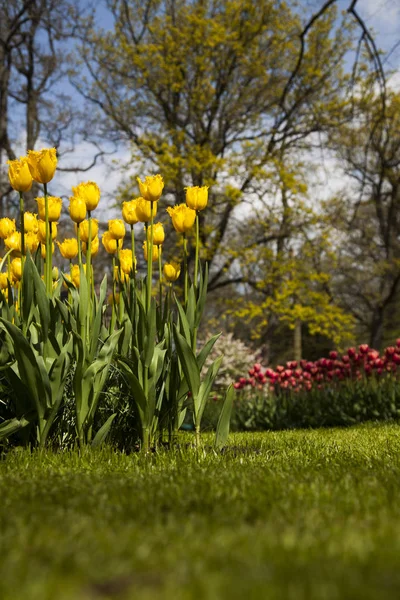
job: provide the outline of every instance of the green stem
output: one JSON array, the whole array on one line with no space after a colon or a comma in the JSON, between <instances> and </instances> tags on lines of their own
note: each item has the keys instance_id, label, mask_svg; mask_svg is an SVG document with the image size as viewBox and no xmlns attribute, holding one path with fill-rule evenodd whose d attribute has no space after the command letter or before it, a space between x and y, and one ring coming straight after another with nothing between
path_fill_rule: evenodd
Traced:
<instances>
[{"instance_id":1,"label":"green stem","mask_svg":"<svg viewBox=\"0 0 400 600\"><path fill-rule=\"evenodd\" d=\"M49 234L50 236L49 219L47 183L45 183L44 186L45 210L45 245L46 253L44 274L45 278L45 283L46 289L49 295L51 295L51 258L50 251ZM50 264L50 270L48 269Z\"/></svg>"},{"instance_id":2,"label":"green stem","mask_svg":"<svg viewBox=\"0 0 400 600\"><path fill-rule=\"evenodd\" d=\"M20 218L21 240L21 279L19 283L19 311L22 319L22 285L24 268L25 252L25 243L24 220L24 201L23 197L22 192L19 192L20 210Z\"/></svg>"},{"instance_id":3,"label":"green stem","mask_svg":"<svg viewBox=\"0 0 400 600\"><path fill-rule=\"evenodd\" d=\"M183 233L183 237L184 259L184 305L186 309L188 298L188 270L187 249L187 242L186 235L187 234Z\"/></svg>"},{"instance_id":4,"label":"green stem","mask_svg":"<svg viewBox=\"0 0 400 600\"><path fill-rule=\"evenodd\" d=\"M130 228L131 226L131 243L132 259L133 263L132 270L132 279L135 281L136 276L135 269L136 262L135 247L134 227L131 223Z\"/></svg>"},{"instance_id":5,"label":"green stem","mask_svg":"<svg viewBox=\"0 0 400 600\"><path fill-rule=\"evenodd\" d=\"M77 234L78 252L78 259L79 271L81 271L82 263L82 253L81 242L79 225L78 223L77 228Z\"/></svg>"},{"instance_id":6,"label":"green stem","mask_svg":"<svg viewBox=\"0 0 400 600\"><path fill-rule=\"evenodd\" d=\"M160 244L158 247L159 252L158 253L158 258L159 278L159 299L160 311L161 317L162 315L162 265L162 247Z\"/></svg>"},{"instance_id":7,"label":"green stem","mask_svg":"<svg viewBox=\"0 0 400 600\"><path fill-rule=\"evenodd\" d=\"M88 211L88 241L86 249L86 274L88 289L89 294L91 295L92 286L91 285L91 253L92 231L92 224L91 211ZM91 304L93 299L91 297L89 302L88 313L89 319L91 322Z\"/></svg>"},{"instance_id":8,"label":"green stem","mask_svg":"<svg viewBox=\"0 0 400 600\"><path fill-rule=\"evenodd\" d=\"M118 275L119 299L118 305L119 309L118 313L119 317L119 323L121 323L122 319L122 310L123 306L122 301L122 289L124 284L125 283L121 281L121 277L122 273L120 259L120 247L119 240L116 240L117 252Z\"/></svg>"},{"instance_id":9,"label":"green stem","mask_svg":"<svg viewBox=\"0 0 400 600\"><path fill-rule=\"evenodd\" d=\"M196 290L197 288L198 271L199 263L199 216L197 211L196 214L196 240L195 257L194 278L194 284Z\"/></svg>"},{"instance_id":10,"label":"green stem","mask_svg":"<svg viewBox=\"0 0 400 600\"><path fill-rule=\"evenodd\" d=\"M153 224L154 220L153 213L153 203L151 200L151 208L150 231L150 241L148 238L148 229L146 229L147 253L147 310L149 313L151 302L152 280L152 269L153 247Z\"/></svg>"},{"instance_id":11,"label":"green stem","mask_svg":"<svg viewBox=\"0 0 400 600\"><path fill-rule=\"evenodd\" d=\"M116 298L116 283L114 275L115 271L115 256L113 256L112 261L112 314L110 324L110 336L113 331L115 326L116 316L115 304Z\"/></svg>"}]
</instances>

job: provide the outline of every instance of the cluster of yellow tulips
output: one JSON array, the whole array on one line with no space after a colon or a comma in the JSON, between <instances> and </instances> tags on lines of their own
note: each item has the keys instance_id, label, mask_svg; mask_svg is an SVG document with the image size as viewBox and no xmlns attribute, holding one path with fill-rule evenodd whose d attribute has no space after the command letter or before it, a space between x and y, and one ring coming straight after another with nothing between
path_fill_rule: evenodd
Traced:
<instances>
[{"instance_id":1,"label":"cluster of yellow tulips","mask_svg":"<svg viewBox=\"0 0 400 600\"><path fill-rule=\"evenodd\" d=\"M63 277L79 288L81 265L86 273L89 289L93 289L92 259L99 252L99 222L91 216L100 201L100 189L94 181L83 182L72 189L69 206L69 216L75 224L76 237L65 239L61 242L57 241L57 227L62 211L62 198L49 195L47 186L54 176L57 165L57 156L54 148L37 151L30 150L26 156L9 162L9 178L12 188L18 192L20 197L20 213L19 232L14 219L6 218L0 219L0 236L4 241L8 259L8 271L0 274L0 288L6 296L10 285L18 289L23 273L24 260L27 250L33 255L39 248L43 263L43 277L49 296L58 284L59 272L51 263L56 243L62 257L70 262L70 270ZM152 263L158 261L160 278L170 284L180 278L181 265L173 260L162 265L161 258L165 234L162 222L154 223L164 185L162 175L146 176L144 181L138 178L140 197L122 203L122 219L113 219L108 222L108 229L103 233L101 241L105 249L113 258L114 286L113 290L114 300L116 296L115 282L122 283L129 279L135 279L136 263L134 225L144 222L145 238L143 245L144 258L147 263L147 284L150 290L152 275ZM174 229L183 236L184 260L187 256L186 233L196 224L196 257L194 282L197 278L199 241L198 226L198 213L208 205L208 187L186 187L186 203L166 209L171 218ZM31 189L33 181L43 185L44 195L36 198L37 214L24 211L24 193ZM126 232L126 224L130 227L130 248L122 248ZM185 274L185 296L188 292L187 268ZM82 253L87 259L83 265ZM72 263L77 258L77 264Z\"/></svg>"}]
</instances>

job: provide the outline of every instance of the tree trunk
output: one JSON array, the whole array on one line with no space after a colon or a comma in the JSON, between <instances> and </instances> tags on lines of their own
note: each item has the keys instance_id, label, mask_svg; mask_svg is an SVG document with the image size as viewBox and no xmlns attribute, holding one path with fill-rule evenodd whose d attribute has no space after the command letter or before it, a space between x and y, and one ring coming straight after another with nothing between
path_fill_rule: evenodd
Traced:
<instances>
[{"instance_id":1,"label":"tree trunk","mask_svg":"<svg viewBox=\"0 0 400 600\"><path fill-rule=\"evenodd\" d=\"M382 343L384 328L384 307L378 306L375 311L372 318L370 332L370 337L369 346L381 352Z\"/></svg>"},{"instance_id":2,"label":"tree trunk","mask_svg":"<svg viewBox=\"0 0 400 600\"><path fill-rule=\"evenodd\" d=\"M297 320L295 325L294 332L294 360L299 362L302 358L302 324L300 320Z\"/></svg>"}]
</instances>

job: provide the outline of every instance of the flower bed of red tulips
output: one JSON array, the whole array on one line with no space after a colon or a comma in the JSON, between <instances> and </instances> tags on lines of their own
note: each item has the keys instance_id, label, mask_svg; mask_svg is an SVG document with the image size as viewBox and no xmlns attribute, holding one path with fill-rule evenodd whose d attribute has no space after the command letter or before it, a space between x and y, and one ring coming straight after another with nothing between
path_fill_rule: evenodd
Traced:
<instances>
[{"instance_id":1,"label":"flower bed of red tulips","mask_svg":"<svg viewBox=\"0 0 400 600\"><path fill-rule=\"evenodd\" d=\"M387 347L382 354L365 344L350 348L343 354L333 351L329 352L329 357L323 357L313 362L305 360L288 362L284 365L279 365L274 368L264 368L257 362L248 372L248 376L242 376L235 382L234 386L238 393L236 404L236 414L240 425L246 428L273 428L345 425L372 419L391 419L400 417L400 338L395 345Z\"/></svg>"}]
</instances>

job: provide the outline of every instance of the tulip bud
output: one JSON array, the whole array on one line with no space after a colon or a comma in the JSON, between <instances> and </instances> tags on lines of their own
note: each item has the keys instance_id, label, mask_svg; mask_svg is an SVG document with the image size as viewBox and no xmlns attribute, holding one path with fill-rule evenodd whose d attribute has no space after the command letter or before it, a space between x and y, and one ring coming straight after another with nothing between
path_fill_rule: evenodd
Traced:
<instances>
[{"instance_id":1,"label":"tulip bud","mask_svg":"<svg viewBox=\"0 0 400 600\"><path fill-rule=\"evenodd\" d=\"M175 229L178 233L184 233L188 231L192 228L195 221L196 216L196 212L188 207L186 204L181 204L173 207L169 207L166 209L168 213L171 217L173 225Z\"/></svg>"},{"instance_id":2,"label":"tulip bud","mask_svg":"<svg viewBox=\"0 0 400 600\"><path fill-rule=\"evenodd\" d=\"M99 187L96 183L91 181L81 183L77 186L72 188L73 193L75 197L81 198L85 203L87 210L90 211L94 210L98 205L100 198L101 193Z\"/></svg>"},{"instance_id":3,"label":"tulip bud","mask_svg":"<svg viewBox=\"0 0 400 600\"><path fill-rule=\"evenodd\" d=\"M21 157L20 159L13 160L6 162L9 166L8 174L10 183L13 189L19 192L26 192L30 190L32 186L32 176L30 172L28 164L27 157Z\"/></svg>"},{"instance_id":4,"label":"tulip bud","mask_svg":"<svg viewBox=\"0 0 400 600\"><path fill-rule=\"evenodd\" d=\"M40 242L44 244L46 243L46 225L45 221L39 220L38 221L38 237ZM57 236L57 223L53 222L51 224L51 227L49 223L49 230L51 230L51 238L54 240Z\"/></svg>"},{"instance_id":5,"label":"tulip bud","mask_svg":"<svg viewBox=\"0 0 400 600\"><path fill-rule=\"evenodd\" d=\"M108 229L112 238L118 240L123 239L125 236L126 231L124 221L119 219L108 220Z\"/></svg>"},{"instance_id":6,"label":"tulip bud","mask_svg":"<svg viewBox=\"0 0 400 600\"><path fill-rule=\"evenodd\" d=\"M158 260L159 254L159 246L153 245L152 252L152 262L154 262ZM149 260L148 259L148 252L147 247L147 243L146 240L143 244L143 248L145 261Z\"/></svg>"},{"instance_id":7,"label":"tulip bud","mask_svg":"<svg viewBox=\"0 0 400 600\"><path fill-rule=\"evenodd\" d=\"M195 186L186 188L186 203L188 207L196 211L200 211L204 209L207 205L208 201L208 187L206 186L201 187Z\"/></svg>"},{"instance_id":8,"label":"tulip bud","mask_svg":"<svg viewBox=\"0 0 400 600\"><path fill-rule=\"evenodd\" d=\"M89 220L83 220L79 225L79 229L80 237L82 241L88 243L89 237ZM91 218L91 233L92 241L98 234L98 221L99 220Z\"/></svg>"},{"instance_id":9,"label":"tulip bud","mask_svg":"<svg viewBox=\"0 0 400 600\"><path fill-rule=\"evenodd\" d=\"M169 263L164 264L163 273L166 280L166 281L171 282L175 282L179 277L181 270L179 263L172 261Z\"/></svg>"},{"instance_id":10,"label":"tulip bud","mask_svg":"<svg viewBox=\"0 0 400 600\"><path fill-rule=\"evenodd\" d=\"M63 258L70 260L74 259L78 254L78 244L76 238L63 239L65 240L61 243L57 242L60 252Z\"/></svg>"},{"instance_id":11,"label":"tulip bud","mask_svg":"<svg viewBox=\"0 0 400 600\"><path fill-rule=\"evenodd\" d=\"M153 244L158 246L159 245L163 244L163 243L165 239L165 234L164 229L162 223L157 223L153 225ZM150 244L151 229L150 225L147 229L147 240Z\"/></svg>"},{"instance_id":12,"label":"tulip bud","mask_svg":"<svg viewBox=\"0 0 400 600\"><path fill-rule=\"evenodd\" d=\"M57 165L56 148L52 148L50 149L45 149L38 151L29 150L27 160L30 172L33 179L39 183L44 184L49 182L53 179Z\"/></svg>"},{"instance_id":13,"label":"tulip bud","mask_svg":"<svg viewBox=\"0 0 400 600\"><path fill-rule=\"evenodd\" d=\"M137 200L133 199L134 200L123 202L122 207L122 216L124 220L127 224L132 225L136 224L139 220L136 212L136 208Z\"/></svg>"},{"instance_id":14,"label":"tulip bud","mask_svg":"<svg viewBox=\"0 0 400 600\"><path fill-rule=\"evenodd\" d=\"M12 220L7 217L0 219L0 238L1 238L5 239L13 234L16 230L15 220Z\"/></svg>"},{"instance_id":15,"label":"tulip bud","mask_svg":"<svg viewBox=\"0 0 400 600\"><path fill-rule=\"evenodd\" d=\"M61 214L62 206L62 202L61 198L52 196L47 196L48 208L48 222L55 222L59 220ZM34 200L36 200L38 207L39 218L45 221L45 197L38 197Z\"/></svg>"},{"instance_id":16,"label":"tulip bud","mask_svg":"<svg viewBox=\"0 0 400 600\"><path fill-rule=\"evenodd\" d=\"M154 176L146 176L145 181L146 182L142 182L140 178L137 178L138 183L141 196L146 200L152 202L157 202L161 196L164 186L163 177L159 174Z\"/></svg>"},{"instance_id":17,"label":"tulip bud","mask_svg":"<svg viewBox=\"0 0 400 600\"><path fill-rule=\"evenodd\" d=\"M86 218L86 214L87 210L85 201L79 197L72 196L70 198L69 213L72 220L76 223L81 223Z\"/></svg>"}]
</instances>

